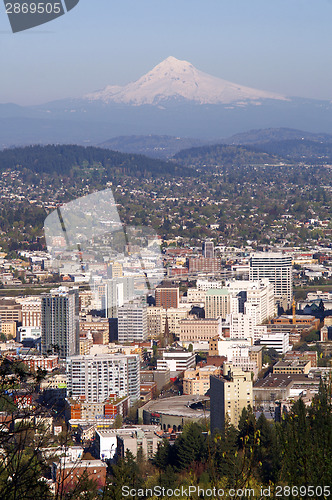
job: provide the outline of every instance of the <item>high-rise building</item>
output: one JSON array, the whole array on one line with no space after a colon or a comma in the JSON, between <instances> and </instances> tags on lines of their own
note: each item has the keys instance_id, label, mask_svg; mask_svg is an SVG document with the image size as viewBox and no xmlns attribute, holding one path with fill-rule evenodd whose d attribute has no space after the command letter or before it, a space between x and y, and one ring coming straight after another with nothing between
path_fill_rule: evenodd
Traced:
<instances>
[{"instance_id":1,"label":"high-rise building","mask_svg":"<svg viewBox=\"0 0 332 500\"><path fill-rule=\"evenodd\" d=\"M103 402L107 400L111 394L121 397L129 396L132 405L140 398L140 364L138 355L106 354L97 354L99 355L73 356L67 359L67 395L75 399L84 399L88 402Z\"/></svg>"},{"instance_id":2,"label":"high-rise building","mask_svg":"<svg viewBox=\"0 0 332 500\"><path fill-rule=\"evenodd\" d=\"M293 294L292 285L292 257L281 253L265 253L263 252L252 255L250 259L249 276L250 280L259 280L266 277L274 286L275 301L279 305L286 308L291 306Z\"/></svg>"},{"instance_id":3,"label":"high-rise building","mask_svg":"<svg viewBox=\"0 0 332 500\"><path fill-rule=\"evenodd\" d=\"M140 300L136 300L125 304L118 309L118 339L120 343L140 341L146 341L148 332L147 321L147 304Z\"/></svg>"},{"instance_id":4,"label":"high-rise building","mask_svg":"<svg viewBox=\"0 0 332 500\"><path fill-rule=\"evenodd\" d=\"M175 285L166 282L157 286L155 291L156 307L161 307L165 309L174 308L178 308L179 304L179 288Z\"/></svg>"},{"instance_id":5,"label":"high-rise building","mask_svg":"<svg viewBox=\"0 0 332 500\"><path fill-rule=\"evenodd\" d=\"M134 277L128 276L123 276L121 277L115 277L106 281L105 284L105 293L104 298L102 301L102 308L105 309L107 318L118 318L118 308L127 302L133 299L135 295L135 290Z\"/></svg>"},{"instance_id":6,"label":"high-rise building","mask_svg":"<svg viewBox=\"0 0 332 500\"><path fill-rule=\"evenodd\" d=\"M220 317L226 320L226 316L230 313L230 301L231 295L227 289L223 288L224 289L209 289L206 294L205 305L205 314L207 318L216 318Z\"/></svg>"},{"instance_id":7,"label":"high-rise building","mask_svg":"<svg viewBox=\"0 0 332 500\"><path fill-rule=\"evenodd\" d=\"M253 385L250 372L244 372L238 368L234 368L227 375L218 377L213 375L210 378L210 385L211 431L218 429L223 430L225 423L225 418L229 419L230 423L237 427L241 416L242 410L252 405L253 399Z\"/></svg>"},{"instance_id":8,"label":"high-rise building","mask_svg":"<svg viewBox=\"0 0 332 500\"><path fill-rule=\"evenodd\" d=\"M107 267L107 276L110 278L116 278L123 277L123 267L121 263L115 262L110 262Z\"/></svg>"},{"instance_id":9,"label":"high-rise building","mask_svg":"<svg viewBox=\"0 0 332 500\"><path fill-rule=\"evenodd\" d=\"M214 243L211 241L204 241L202 244L202 253L203 257L208 258L214 258Z\"/></svg>"},{"instance_id":10,"label":"high-rise building","mask_svg":"<svg viewBox=\"0 0 332 500\"><path fill-rule=\"evenodd\" d=\"M42 352L45 354L49 352L59 355L59 358L64 359L79 353L79 302L77 290L70 290L64 286L57 289L51 290L51 293L42 298L41 333L42 331Z\"/></svg>"}]
</instances>

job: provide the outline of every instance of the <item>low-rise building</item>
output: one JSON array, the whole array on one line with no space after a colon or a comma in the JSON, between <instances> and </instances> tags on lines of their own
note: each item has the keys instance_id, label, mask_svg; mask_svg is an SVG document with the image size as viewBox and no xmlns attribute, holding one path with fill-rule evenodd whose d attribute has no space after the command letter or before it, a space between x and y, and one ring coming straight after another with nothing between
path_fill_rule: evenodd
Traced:
<instances>
[{"instance_id":1,"label":"low-rise building","mask_svg":"<svg viewBox=\"0 0 332 500\"><path fill-rule=\"evenodd\" d=\"M180 321L180 341L183 342L190 341L197 342L202 341L206 341L217 336L220 337L221 335L221 318L208 318L200 319L191 317Z\"/></svg>"},{"instance_id":2,"label":"low-rise building","mask_svg":"<svg viewBox=\"0 0 332 500\"><path fill-rule=\"evenodd\" d=\"M196 358L194 353L183 351L169 350L171 351L163 351L163 358L157 360L157 370L165 370L169 369L171 374L173 376L190 368L195 366L196 362Z\"/></svg>"},{"instance_id":3,"label":"low-rise building","mask_svg":"<svg viewBox=\"0 0 332 500\"><path fill-rule=\"evenodd\" d=\"M143 384L147 382L155 382L157 387L158 392L159 391L170 383L170 371L168 367L167 369L163 370L164 369L150 370L141 370L140 372L140 376L141 384Z\"/></svg>"},{"instance_id":4,"label":"low-rise building","mask_svg":"<svg viewBox=\"0 0 332 500\"><path fill-rule=\"evenodd\" d=\"M294 383L293 379L282 374L269 374L269 376L263 379L258 380L254 385L253 389L254 403L256 407L264 406L266 404L271 404L278 400L282 400L287 399L290 395L290 391Z\"/></svg>"},{"instance_id":5,"label":"low-rise building","mask_svg":"<svg viewBox=\"0 0 332 500\"><path fill-rule=\"evenodd\" d=\"M104 487L106 483L106 473L107 467L106 463L100 460L86 460L72 461L66 457L61 457L58 462L54 462L52 469L52 477L56 484L56 488L55 490L56 496L60 490L61 494L68 493L75 488L75 487L84 475L88 481L94 482L99 489Z\"/></svg>"},{"instance_id":6,"label":"low-rise building","mask_svg":"<svg viewBox=\"0 0 332 500\"><path fill-rule=\"evenodd\" d=\"M119 429L97 430L96 433L95 445L96 455L102 460L110 461L117 457L125 456L124 455L127 450L131 451L136 457L139 450L143 452L146 458L152 458L158 449L158 445L161 441L160 436L156 433L160 432L160 427L156 425L143 425L139 426L135 426Z\"/></svg>"},{"instance_id":7,"label":"low-rise building","mask_svg":"<svg viewBox=\"0 0 332 500\"><path fill-rule=\"evenodd\" d=\"M273 366L273 373L278 374L290 374L288 375L297 374L308 374L311 367L311 361L302 359L286 359L278 362Z\"/></svg>"},{"instance_id":8,"label":"low-rise building","mask_svg":"<svg viewBox=\"0 0 332 500\"><path fill-rule=\"evenodd\" d=\"M287 353L290 349L289 338L289 332L281 332L279 333L273 333L264 335L255 343L262 346L263 346L267 349L272 349L276 350L279 354L283 354Z\"/></svg>"},{"instance_id":9,"label":"low-rise building","mask_svg":"<svg viewBox=\"0 0 332 500\"><path fill-rule=\"evenodd\" d=\"M205 395L210 388L210 375L217 375L220 373L220 369L215 366L205 366L201 368L197 368L193 370L187 370L184 372L183 385L183 394L194 395Z\"/></svg>"},{"instance_id":10,"label":"low-rise building","mask_svg":"<svg viewBox=\"0 0 332 500\"><path fill-rule=\"evenodd\" d=\"M105 402L89 402L82 399L74 399L70 397L66 399L66 420L72 422L75 420L84 420L88 421L97 420L110 419L114 420L117 415L125 416L128 412L129 404L129 396L121 397L120 398L115 395L111 395Z\"/></svg>"},{"instance_id":11,"label":"low-rise building","mask_svg":"<svg viewBox=\"0 0 332 500\"><path fill-rule=\"evenodd\" d=\"M56 355L45 356L25 355L20 355L20 359L24 364L28 366L30 371L36 372L38 369L48 371L46 372L51 372L59 367L59 357Z\"/></svg>"}]
</instances>

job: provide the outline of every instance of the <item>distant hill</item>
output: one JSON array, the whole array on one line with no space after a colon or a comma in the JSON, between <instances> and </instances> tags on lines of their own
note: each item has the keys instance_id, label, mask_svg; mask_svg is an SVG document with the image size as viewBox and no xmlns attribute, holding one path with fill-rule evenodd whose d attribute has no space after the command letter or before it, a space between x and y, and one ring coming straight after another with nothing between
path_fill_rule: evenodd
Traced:
<instances>
[{"instance_id":1,"label":"distant hill","mask_svg":"<svg viewBox=\"0 0 332 500\"><path fill-rule=\"evenodd\" d=\"M152 158L167 159L172 157L179 151L193 147L197 147L207 143L206 142L198 139L177 137L162 135L163 136L153 135L134 135L130 136L121 136L112 138L98 145L101 147L121 152L128 153L142 154Z\"/></svg>"},{"instance_id":2,"label":"distant hill","mask_svg":"<svg viewBox=\"0 0 332 500\"><path fill-rule=\"evenodd\" d=\"M306 140L315 141L332 142L332 135L321 133L315 133L289 128L269 128L265 129L256 129L234 135L222 141L227 144L242 145L258 144L267 143L278 141L295 140Z\"/></svg>"},{"instance_id":3,"label":"distant hill","mask_svg":"<svg viewBox=\"0 0 332 500\"><path fill-rule=\"evenodd\" d=\"M169 175L173 176L192 175L192 171L181 166L156 159L152 159L141 155L126 154L95 147L87 147L72 145L56 145L38 146L39 145L20 148L6 149L0 152L0 172L7 169L29 171L40 174L56 174L66 176L71 175L75 172L87 170L92 171L90 167L101 168L108 176L112 173L142 177L143 176L152 176Z\"/></svg>"},{"instance_id":4,"label":"distant hill","mask_svg":"<svg viewBox=\"0 0 332 500\"><path fill-rule=\"evenodd\" d=\"M255 145L252 145L252 148L272 154L278 155L293 161L304 161L312 163L318 163L322 164L327 163L332 163L332 142L325 142L316 140L294 139L295 140L272 141Z\"/></svg>"},{"instance_id":5,"label":"distant hill","mask_svg":"<svg viewBox=\"0 0 332 500\"><path fill-rule=\"evenodd\" d=\"M276 155L265 152L255 150L249 147L221 144L219 145L206 146L184 150L178 153L174 156L174 160L185 166L206 167L210 167L228 165L238 166L264 164L274 164L282 162L284 160Z\"/></svg>"}]
</instances>

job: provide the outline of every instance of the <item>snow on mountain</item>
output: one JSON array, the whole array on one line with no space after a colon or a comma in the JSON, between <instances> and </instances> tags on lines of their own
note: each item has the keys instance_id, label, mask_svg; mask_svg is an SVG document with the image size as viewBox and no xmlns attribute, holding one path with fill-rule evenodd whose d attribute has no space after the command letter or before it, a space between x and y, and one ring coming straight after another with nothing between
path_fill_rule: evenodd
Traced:
<instances>
[{"instance_id":1,"label":"snow on mountain","mask_svg":"<svg viewBox=\"0 0 332 500\"><path fill-rule=\"evenodd\" d=\"M136 81L123 86L114 86L110 85L99 91L86 95L85 99L92 101L101 101L105 103L119 103L139 106L144 104L159 105L171 99L194 101L199 104L230 104L242 106L250 102L258 104L263 100L268 99L283 101L287 100L284 96L243 86L212 76L197 69L189 62L179 60L173 57L169 57Z\"/></svg>"}]
</instances>

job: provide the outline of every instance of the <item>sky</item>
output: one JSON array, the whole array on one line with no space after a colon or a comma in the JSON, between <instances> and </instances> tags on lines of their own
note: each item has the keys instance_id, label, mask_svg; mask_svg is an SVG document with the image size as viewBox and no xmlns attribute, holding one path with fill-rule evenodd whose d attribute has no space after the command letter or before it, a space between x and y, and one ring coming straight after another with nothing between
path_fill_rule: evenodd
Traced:
<instances>
[{"instance_id":1,"label":"sky","mask_svg":"<svg viewBox=\"0 0 332 500\"><path fill-rule=\"evenodd\" d=\"M13 35L2 1L0 5L0 56L1 60L0 103L12 102L23 105L36 104L69 97L79 97L109 85L123 85L140 77L169 55L189 61L199 69L218 77L240 84L285 95L332 100L332 0L80 0L79 4L65 15L40 27Z\"/></svg>"}]
</instances>

